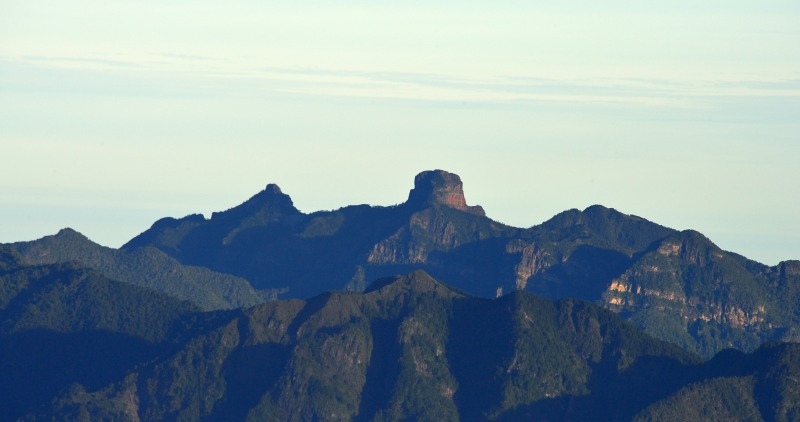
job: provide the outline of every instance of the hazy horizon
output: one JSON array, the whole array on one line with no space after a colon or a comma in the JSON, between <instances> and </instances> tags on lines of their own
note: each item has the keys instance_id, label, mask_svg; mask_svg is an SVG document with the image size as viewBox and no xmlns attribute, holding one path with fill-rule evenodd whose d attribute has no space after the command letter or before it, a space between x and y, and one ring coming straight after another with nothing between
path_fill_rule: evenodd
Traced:
<instances>
[{"instance_id":1,"label":"hazy horizon","mask_svg":"<svg viewBox=\"0 0 800 422\"><path fill-rule=\"evenodd\" d=\"M277 183L303 213L357 204L392 205L404 201L418 171L439 168L461 175L468 203L483 206L491 219L519 227L537 225L563 210L599 204L676 229L695 229L725 249L770 265L800 257L800 34L800 2L781 1L765 3L711 1L700 4L682 1L653 5L630 1L551 3L541 2L501 2L490 6L450 1L404 4L317 1L306 4L250 1L106 2L87 0L57 4L36 1L0 3L0 243L33 240L70 226L105 246L118 247L162 217L221 211L239 204L271 183Z\"/></svg>"}]
</instances>

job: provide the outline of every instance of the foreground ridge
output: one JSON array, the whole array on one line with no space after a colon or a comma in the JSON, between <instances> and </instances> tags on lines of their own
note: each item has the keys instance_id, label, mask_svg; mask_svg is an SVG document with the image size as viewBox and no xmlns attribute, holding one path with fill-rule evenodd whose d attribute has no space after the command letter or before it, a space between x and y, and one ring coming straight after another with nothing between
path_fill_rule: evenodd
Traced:
<instances>
[{"instance_id":1,"label":"foreground ridge","mask_svg":"<svg viewBox=\"0 0 800 422\"><path fill-rule=\"evenodd\" d=\"M668 343L651 338L611 312L585 302L568 299L550 301L521 291L492 300L461 294L422 271L376 281L365 293L328 293L306 300L276 301L237 311L202 313L165 302L161 306L171 310L161 318L175 327L170 334L131 331L120 325L109 332L94 331L89 324L56 332L37 330L37 319L0 334L3 344L1 365L5 374L28 370L40 384L35 388L20 388L12 377L0 379L0 389L24 400L3 401L2 414L29 419L103 419L348 420L404 419L471 420L517 420L522 419L583 420L601 415L607 420L628 420L691 414L704 418L750 418L776 420L797 413L800 398L790 380L800 374L800 345L768 345L751 354L728 351L707 362ZM39 343L75 339L89 359L72 361L68 377L48 375L41 359L49 358L22 340L31 335L40 337ZM111 349L124 342L145 352L139 359L85 347L101 339ZM93 365L114 369L97 378L85 376ZM24 360L9 361L11 356L29 356ZM151 343L142 343L139 336L149 336Z\"/></svg>"}]
</instances>

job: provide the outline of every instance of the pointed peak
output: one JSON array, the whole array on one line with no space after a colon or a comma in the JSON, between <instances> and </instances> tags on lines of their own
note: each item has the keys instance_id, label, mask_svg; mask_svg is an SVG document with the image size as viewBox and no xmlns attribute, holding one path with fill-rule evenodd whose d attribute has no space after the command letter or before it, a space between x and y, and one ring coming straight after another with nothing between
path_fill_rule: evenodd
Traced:
<instances>
[{"instance_id":1,"label":"pointed peak","mask_svg":"<svg viewBox=\"0 0 800 422\"><path fill-rule=\"evenodd\" d=\"M266 187L263 192L269 194L283 194L283 193L278 185L273 183L269 183Z\"/></svg>"},{"instance_id":2,"label":"pointed peak","mask_svg":"<svg viewBox=\"0 0 800 422\"><path fill-rule=\"evenodd\" d=\"M460 178L457 174L447 172L443 170L432 170L419 173L415 178L414 187L409 194L408 203L416 205L430 205L435 204L442 205L468 212L478 215L485 216L484 210L479 206L468 206L463 191L463 184Z\"/></svg>"},{"instance_id":3,"label":"pointed peak","mask_svg":"<svg viewBox=\"0 0 800 422\"><path fill-rule=\"evenodd\" d=\"M68 228L63 228L56 233L55 237L62 238L73 238L88 239L86 236L75 230L71 228L67 227Z\"/></svg>"},{"instance_id":4,"label":"pointed peak","mask_svg":"<svg viewBox=\"0 0 800 422\"><path fill-rule=\"evenodd\" d=\"M262 205L268 203L277 206L294 209L293 202L290 196L284 193L277 184L270 183L262 191L255 195L242 205L255 203Z\"/></svg>"},{"instance_id":5,"label":"pointed peak","mask_svg":"<svg viewBox=\"0 0 800 422\"><path fill-rule=\"evenodd\" d=\"M420 293L426 293L431 292L435 293L439 296L449 297L464 296L464 294L453 289L432 277L424 270L418 269L404 275L400 275L379 279L370 284L364 292L366 294L376 292L380 295L388 295L393 296L401 293L410 291Z\"/></svg>"},{"instance_id":6,"label":"pointed peak","mask_svg":"<svg viewBox=\"0 0 800 422\"><path fill-rule=\"evenodd\" d=\"M261 191L243 203L225 211L212 213L212 220L222 218L239 219L246 218L252 215L265 212L276 217L279 215L298 213L299 211L294 207L293 202L290 196L283 193L277 184L270 183Z\"/></svg>"},{"instance_id":7,"label":"pointed peak","mask_svg":"<svg viewBox=\"0 0 800 422\"><path fill-rule=\"evenodd\" d=\"M70 245L74 246L83 245L98 245L82 233L81 233L71 228L63 228L54 235L46 236L34 242L41 242L53 244Z\"/></svg>"}]
</instances>

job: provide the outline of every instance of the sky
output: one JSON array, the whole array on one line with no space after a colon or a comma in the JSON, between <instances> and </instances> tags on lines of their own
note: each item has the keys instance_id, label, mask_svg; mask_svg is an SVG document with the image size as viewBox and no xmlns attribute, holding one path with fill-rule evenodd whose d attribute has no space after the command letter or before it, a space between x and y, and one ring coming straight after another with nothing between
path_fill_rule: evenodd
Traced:
<instances>
[{"instance_id":1,"label":"sky","mask_svg":"<svg viewBox=\"0 0 800 422\"><path fill-rule=\"evenodd\" d=\"M490 218L521 228L539 224L564 210L599 204L673 228L699 230L719 246L772 266L800 255L800 1L543 1L453 2L206 0L69 1L0 0L0 242L32 240L70 226L103 245L117 248L161 218L225 210L244 201L271 183L277 183L301 211L330 210L353 204L392 205L405 201L419 171L440 168L461 175L468 204L483 206Z\"/></svg>"}]
</instances>

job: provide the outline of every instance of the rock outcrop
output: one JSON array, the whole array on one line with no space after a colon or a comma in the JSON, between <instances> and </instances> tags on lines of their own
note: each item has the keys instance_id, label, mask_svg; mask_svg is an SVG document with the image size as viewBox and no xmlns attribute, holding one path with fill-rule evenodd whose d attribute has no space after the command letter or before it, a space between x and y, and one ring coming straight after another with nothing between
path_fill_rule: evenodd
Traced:
<instances>
[{"instance_id":1,"label":"rock outcrop","mask_svg":"<svg viewBox=\"0 0 800 422\"><path fill-rule=\"evenodd\" d=\"M206 219L201 215L162 219L121 249L154 247L185 265L203 267L249 280L256 289L295 298L312 297L328 290L361 290L372 280L421 268L464 291L487 297L522 289L550 298L575 298L599 303L622 314L651 333L707 356L727 347L753 350L764 341L794 335L800 320L800 262L792 261L771 268L722 250L700 233L689 230L682 232L599 205L565 211L539 225L526 228L509 227L486 217L483 208L467 204L460 176L439 169L419 172L405 202L387 207L357 205L306 214L295 208L290 197L273 184L243 203Z\"/></svg>"},{"instance_id":2,"label":"rock outcrop","mask_svg":"<svg viewBox=\"0 0 800 422\"><path fill-rule=\"evenodd\" d=\"M485 212L481 206L468 206L464 194L462 181L458 175L441 170L420 172L415 178L415 186L410 192L407 203L414 205L423 205L437 204L446 206L481 216L485 216Z\"/></svg>"}]
</instances>

